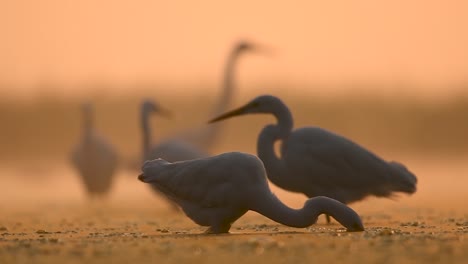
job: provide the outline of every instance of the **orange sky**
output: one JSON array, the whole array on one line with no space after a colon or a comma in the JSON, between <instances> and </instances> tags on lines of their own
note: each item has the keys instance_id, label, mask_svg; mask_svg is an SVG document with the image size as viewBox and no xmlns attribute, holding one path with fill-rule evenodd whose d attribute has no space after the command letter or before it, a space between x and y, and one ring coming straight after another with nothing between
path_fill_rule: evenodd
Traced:
<instances>
[{"instance_id":1,"label":"orange sky","mask_svg":"<svg viewBox=\"0 0 468 264\"><path fill-rule=\"evenodd\" d=\"M240 82L248 82L256 79L270 82L283 81L290 83L327 83L336 84L357 81L397 82L404 81L418 84L445 87L468 81L468 1L395 0L391 1L360 0L301 1L243 0L231 1L201 0L197 1L115 0L40 0L0 1L0 83L29 85L46 80L60 83L71 89L73 85L98 79L114 83L130 83L140 81L157 81L177 83L200 82L219 83L223 60L232 42L240 38L249 38L275 48L275 56L271 58L253 57L243 60L239 72Z\"/></svg>"}]
</instances>

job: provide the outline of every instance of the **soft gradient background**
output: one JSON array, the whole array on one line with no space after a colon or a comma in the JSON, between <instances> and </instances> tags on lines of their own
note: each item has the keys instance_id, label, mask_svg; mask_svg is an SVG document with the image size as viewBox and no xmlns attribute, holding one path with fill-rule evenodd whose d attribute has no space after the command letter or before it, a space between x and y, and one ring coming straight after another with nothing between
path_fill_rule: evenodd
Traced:
<instances>
[{"instance_id":1,"label":"soft gradient background","mask_svg":"<svg viewBox=\"0 0 468 264\"><path fill-rule=\"evenodd\" d=\"M387 84L387 89L368 85L361 88L369 90L388 90L434 97L464 91L468 80L468 15L468 2L461 0L442 1L428 0L403 1L342 0L320 1L217 1L213 0L191 1L153 1L149 0L129 1L115 0L85 1L57 0L31 1L18 0L0 2L0 80L3 92L25 95L41 94L47 84L57 84L52 90L64 93L85 89L79 85L97 82L107 82L113 92L127 89L123 84L130 85L143 82L160 82L163 90L169 84L203 83L210 89L218 83L224 58L233 41L242 38L252 39L270 46L275 50L274 58L267 60L254 59L242 64L240 84L249 84L254 88L267 85L272 86L279 82L287 84L289 89L306 90L303 84L317 84L306 88L323 92L320 87L327 86L327 92L356 89L355 85L350 88L348 84Z\"/></svg>"},{"instance_id":2,"label":"soft gradient background","mask_svg":"<svg viewBox=\"0 0 468 264\"><path fill-rule=\"evenodd\" d=\"M388 263L462 263L468 255L468 191L468 1L402 0L255 1L177 0L0 0L0 263L144 263L158 261L213 263L259 263L259 253L267 263L297 263L307 259L318 263L334 261ZM316 125L350 138L385 159L401 161L418 177L418 191L412 196L400 195L391 199L371 198L349 205L361 215L367 230L357 234L339 233L337 224L325 225L322 218L312 229L286 228L252 212L234 223L232 236L197 236L202 230L182 214L169 212L166 202L136 179L141 150L140 105L144 97L154 100L173 113L173 119L151 118L153 143L195 127L205 127L220 93L225 57L239 39L248 39L269 48L270 54L246 54L240 60L235 74L236 88L230 108L244 104L257 95L267 93L281 97L294 115L295 127ZM81 125L80 105L84 100L94 103L96 130L114 145L122 160L111 192L104 202L91 202L78 174L70 165L70 152L80 139ZM274 121L270 115L235 118L225 122L217 143L209 152L215 154L230 151L256 152L256 138L263 126ZM286 205L298 208L303 205L306 197L270 186Z\"/></svg>"}]
</instances>

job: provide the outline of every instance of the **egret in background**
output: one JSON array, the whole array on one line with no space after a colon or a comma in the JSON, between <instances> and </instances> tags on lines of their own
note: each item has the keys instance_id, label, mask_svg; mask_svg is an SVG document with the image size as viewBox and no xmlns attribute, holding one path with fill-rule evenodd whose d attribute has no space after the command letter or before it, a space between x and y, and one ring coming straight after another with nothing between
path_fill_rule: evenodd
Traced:
<instances>
[{"instance_id":1,"label":"egret in background","mask_svg":"<svg viewBox=\"0 0 468 264\"><path fill-rule=\"evenodd\" d=\"M270 191L266 178L266 172L261 160L253 155L236 152L231 152L212 157L171 163L162 159L158 159L145 162L142 169L143 173L137 178L146 183L150 183L164 193L179 205L188 217L198 224L209 227L206 233L227 233L234 222L249 210L255 211L275 221L288 226L301 228L310 226L316 222L318 215L325 213L333 217L349 231L363 231L364 229L360 218L355 211L338 201L325 197L317 197L307 200L303 208L298 210L287 207Z\"/></svg>"},{"instance_id":2,"label":"egret in background","mask_svg":"<svg viewBox=\"0 0 468 264\"><path fill-rule=\"evenodd\" d=\"M151 130L149 124L149 118L151 113L157 113L166 117L170 115L169 112L150 100L145 100L141 106L141 122L142 130L143 148L142 165L144 161L158 158L162 158L171 161L188 160L207 156L208 154L204 152L195 146L186 142L173 139L165 140L155 145L151 141Z\"/></svg>"},{"instance_id":3,"label":"egret in background","mask_svg":"<svg viewBox=\"0 0 468 264\"><path fill-rule=\"evenodd\" d=\"M319 127L304 127L293 130L293 118L288 108L279 98L269 95L264 95L256 98L244 106L221 115L208 122L212 123L235 116L250 114L271 114L277 119L277 124L270 124L264 127L258 138L257 145L257 152L260 159L264 162L268 178L276 185L288 191L303 193L308 197L325 196L335 199L346 204L358 201L368 196L373 195L379 197L392 197L397 192L412 194L416 191L417 178L405 166L398 162L392 161L388 162L350 140ZM281 141L280 157L275 153L274 145L277 140Z\"/></svg>"},{"instance_id":4,"label":"egret in background","mask_svg":"<svg viewBox=\"0 0 468 264\"><path fill-rule=\"evenodd\" d=\"M234 46L228 55L224 69L224 73L222 91L210 116L218 115L226 111L230 108L235 88L235 74L237 64L241 55L249 53L264 53L268 54L269 50L267 47L247 41L239 41ZM203 153L209 153L220 134L221 128L221 124L215 124L217 125L199 127L178 133L166 141L173 142L169 144L165 144L165 149L161 150L161 152L166 151L171 152L171 157L165 160L172 161L186 160L186 154L182 152L180 145L188 143L199 148ZM174 143L174 148L169 145ZM180 157L177 157L177 153L180 153Z\"/></svg>"},{"instance_id":5,"label":"egret in background","mask_svg":"<svg viewBox=\"0 0 468 264\"><path fill-rule=\"evenodd\" d=\"M164 116L170 116L169 112L155 103L149 100L145 100L141 105L141 116L142 138L142 148L143 152L141 165L147 160L150 160L158 158L164 158L170 160L177 160L181 158L187 160L205 156L207 155L194 146L182 142L174 141L166 141L155 146L152 145L151 138L151 131L149 123L150 113L157 113ZM179 210L177 204L173 202L162 193L155 186L151 185L153 190L158 194L161 194L169 203L174 210Z\"/></svg>"},{"instance_id":6,"label":"egret in background","mask_svg":"<svg viewBox=\"0 0 468 264\"><path fill-rule=\"evenodd\" d=\"M149 143L144 142L144 160L149 160L159 158L172 162L207 157L210 149L218 136L220 129L220 124L210 126L203 126L202 128L192 129L179 133L167 139L161 140L160 142L149 149ZM224 78L221 95L213 110L214 114L219 114L227 110L232 100L233 95L233 91L235 87L234 82L235 67L241 54L251 51L267 51L266 48L244 41L239 41L234 47L228 57L224 71ZM151 110L150 104L147 104L148 112L142 111L143 127L143 135L144 141L149 139L150 134L148 125L146 120L147 116ZM130 167L134 167L132 164Z\"/></svg>"},{"instance_id":7,"label":"egret in background","mask_svg":"<svg viewBox=\"0 0 468 264\"><path fill-rule=\"evenodd\" d=\"M74 149L72 152L72 165L77 170L86 189L90 197L100 197L108 194L112 186L114 175L116 171L118 163L118 157L116 152L112 145L108 143L106 139L99 135L95 130L93 122L93 107L89 102L82 105L83 123L81 141Z\"/></svg>"}]
</instances>

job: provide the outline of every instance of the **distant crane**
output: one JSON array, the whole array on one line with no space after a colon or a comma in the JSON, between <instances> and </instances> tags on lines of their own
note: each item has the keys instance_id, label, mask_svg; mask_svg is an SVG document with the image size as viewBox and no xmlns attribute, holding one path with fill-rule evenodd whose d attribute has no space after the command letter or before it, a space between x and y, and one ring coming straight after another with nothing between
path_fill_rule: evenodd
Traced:
<instances>
[{"instance_id":1,"label":"distant crane","mask_svg":"<svg viewBox=\"0 0 468 264\"><path fill-rule=\"evenodd\" d=\"M98 135L94 128L93 119L93 107L89 102L82 105L83 123L82 130L82 137L78 145L73 149L71 158L73 167L77 170L86 189L90 197L99 197L108 194L112 186L113 179L115 174L118 162L118 156L112 145L107 142L102 136Z\"/></svg>"},{"instance_id":2,"label":"distant crane","mask_svg":"<svg viewBox=\"0 0 468 264\"><path fill-rule=\"evenodd\" d=\"M200 225L209 227L206 233L227 233L234 222L249 210L255 211L275 221L288 226L301 228L310 226L316 222L318 215L325 213L332 216L349 231L363 231L364 228L360 218L355 211L338 201L325 197L317 197L307 200L303 208L298 210L287 207L270 191L266 178L266 172L261 160L253 155L237 152L231 152L212 157L171 163L162 159L158 159L145 162L142 169L143 173L138 178L142 181L156 187L180 206L187 216Z\"/></svg>"},{"instance_id":3,"label":"distant crane","mask_svg":"<svg viewBox=\"0 0 468 264\"><path fill-rule=\"evenodd\" d=\"M212 123L235 116L251 114L272 114L276 119L278 124L270 124L264 127L258 138L257 145L257 152L260 159L264 162L268 177L274 184L286 190L303 193L308 197L325 196L335 199L346 204L360 200L370 195L381 197L391 197L396 191L411 194L416 191L417 177L402 164L394 161L388 162L350 140L319 127L304 127L293 130L293 118L288 108L279 98L269 95L264 95L258 97L241 107L221 115L208 122ZM275 154L274 145L279 139L281 143L280 158Z\"/></svg>"}]
</instances>

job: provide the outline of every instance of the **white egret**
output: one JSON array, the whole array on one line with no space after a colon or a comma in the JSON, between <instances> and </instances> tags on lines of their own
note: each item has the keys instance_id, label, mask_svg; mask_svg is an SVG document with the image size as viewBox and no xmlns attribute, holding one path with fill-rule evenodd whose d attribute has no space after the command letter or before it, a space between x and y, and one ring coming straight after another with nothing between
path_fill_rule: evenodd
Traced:
<instances>
[{"instance_id":1,"label":"white egret","mask_svg":"<svg viewBox=\"0 0 468 264\"><path fill-rule=\"evenodd\" d=\"M246 105L221 115L208 122L215 122L235 116L250 114L271 114L277 119L277 124L270 124L264 127L258 138L257 145L257 152L260 159L264 162L268 177L274 184L286 190L302 193L308 197L325 196L335 199L346 204L360 200L371 195L379 197L392 197L396 191L411 194L416 191L417 178L403 164L393 161L388 162L350 140L319 127L304 127L293 130L293 118L288 108L279 98L269 95L263 95L254 99ZM274 145L277 140L281 141L280 157L275 153Z\"/></svg>"},{"instance_id":2,"label":"white egret","mask_svg":"<svg viewBox=\"0 0 468 264\"><path fill-rule=\"evenodd\" d=\"M207 233L227 233L234 222L249 210L255 211L275 221L288 226L301 228L310 226L316 222L318 215L325 213L333 217L349 231L363 231L364 229L360 218L355 211L338 201L325 197L317 197L307 200L302 209L292 209L283 204L270 190L266 178L266 172L261 160L253 155L237 152L231 152L212 157L171 163L162 159L158 159L145 162L142 169L143 173L137 178L142 181L153 185L178 204L189 218L199 225L208 226Z\"/></svg>"},{"instance_id":3,"label":"white egret","mask_svg":"<svg viewBox=\"0 0 468 264\"><path fill-rule=\"evenodd\" d=\"M218 136L220 129L220 125L206 126L178 133L171 137L160 141L150 149L149 138L150 134L148 124L146 120L152 108L151 103L146 106L148 111L142 110L143 139L144 148L143 161L158 158L162 158L171 162L198 158L207 157L210 149ZM234 88L234 79L235 67L240 55L248 51L261 51L267 49L245 41L239 41L233 48L228 57L224 71L224 78L222 88L222 92L218 101L213 110L213 114L219 114L227 110L231 102ZM129 167L135 167L133 161Z\"/></svg>"},{"instance_id":4,"label":"white egret","mask_svg":"<svg viewBox=\"0 0 468 264\"><path fill-rule=\"evenodd\" d=\"M153 102L149 100L145 100L141 106L141 122L142 128L143 150L142 163L146 160L151 160L157 158L162 158L171 161L188 160L207 156L207 154L195 146L183 141L178 141L174 139L163 141L155 145L152 145L151 140L151 133L149 123L149 115L153 112L166 116L169 116L169 112Z\"/></svg>"},{"instance_id":5,"label":"white egret","mask_svg":"<svg viewBox=\"0 0 468 264\"><path fill-rule=\"evenodd\" d=\"M83 128L81 142L76 146L72 152L72 165L77 170L86 189L90 196L94 197L106 195L110 191L117 166L118 158L117 154L112 145L95 131L93 121L93 112L92 105L88 103L82 105L83 119Z\"/></svg>"},{"instance_id":6,"label":"white egret","mask_svg":"<svg viewBox=\"0 0 468 264\"><path fill-rule=\"evenodd\" d=\"M204 126L191 129L178 133L174 136L164 141L164 148L160 151L170 152L172 155L165 160L172 161L186 160L186 153L183 152L180 146L182 144L190 144L198 148L203 152L208 153L219 136L221 128L221 124L217 124L210 126ZM222 87L222 91L214 107L210 116L218 115L228 110L231 104L235 87L235 74L237 64L241 55L251 52L254 53L268 53L268 48L261 45L246 41L239 41L234 45L227 58L224 70L224 74Z\"/></svg>"},{"instance_id":7,"label":"white egret","mask_svg":"<svg viewBox=\"0 0 468 264\"><path fill-rule=\"evenodd\" d=\"M192 159L206 154L200 153L196 148L188 144L176 144L179 142L168 142L162 145L158 145L157 147L152 146L151 137L151 131L149 123L149 118L151 113L157 113L164 116L170 116L169 112L160 106L153 102L149 100L144 100L141 106L141 117L142 139L142 148L143 152L141 165L147 160L151 160L157 158L167 158L171 160L175 158L180 158L180 154L184 154L186 159ZM157 193L162 195L170 204L173 209L178 210L178 206L157 189L155 186L151 185L152 189ZM173 151L175 146L179 147L178 148L176 154L179 154L176 157L172 156L174 152L170 151Z\"/></svg>"}]
</instances>

